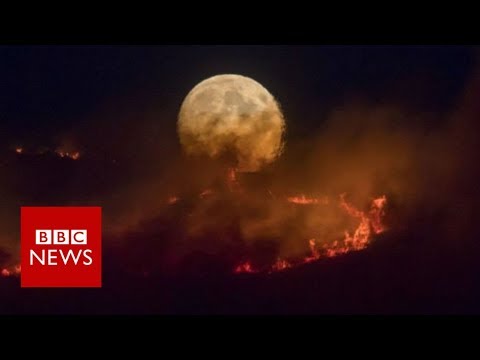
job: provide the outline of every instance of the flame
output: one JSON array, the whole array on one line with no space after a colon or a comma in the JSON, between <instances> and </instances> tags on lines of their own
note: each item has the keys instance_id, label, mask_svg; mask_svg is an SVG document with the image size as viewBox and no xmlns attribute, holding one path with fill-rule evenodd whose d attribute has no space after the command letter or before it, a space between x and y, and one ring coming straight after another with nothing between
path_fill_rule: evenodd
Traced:
<instances>
[{"instance_id":1,"label":"flame","mask_svg":"<svg viewBox=\"0 0 480 360\"><path fill-rule=\"evenodd\" d=\"M34 151L25 151L24 147L19 146L15 148L15 153L18 154L31 154L42 155L46 153L53 153L62 158L68 158L74 160L78 160L80 157L80 152L78 151L65 151L60 149L54 150L56 151L42 149Z\"/></svg>"},{"instance_id":2,"label":"flame","mask_svg":"<svg viewBox=\"0 0 480 360\"><path fill-rule=\"evenodd\" d=\"M236 273L252 273L257 271L254 271L252 266L250 262L247 261L247 262L242 263L237 266L234 271Z\"/></svg>"},{"instance_id":3,"label":"flame","mask_svg":"<svg viewBox=\"0 0 480 360\"><path fill-rule=\"evenodd\" d=\"M278 258L275 264L273 265L272 266L271 271L281 271L289 268L291 265L288 261L284 259Z\"/></svg>"},{"instance_id":4,"label":"flame","mask_svg":"<svg viewBox=\"0 0 480 360\"><path fill-rule=\"evenodd\" d=\"M310 239L309 242L309 247L311 254L311 255L304 258L303 261L304 263L308 263L319 259L320 258L320 254L316 247L315 239Z\"/></svg>"},{"instance_id":5,"label":"flame","mask_svg":"<svg viewBox=\"0 0 480 360\"><path fill-rule=\"evenodd\" d=\"M73 160L78 160L80 157L80 153L77 151L72 152L68 152L60 150L58 150L54 152L62 158L69 158Z\"/></svg>"},{"instance_id":6,"label":"flame","mask_svg":"<svg viewBox=\"0 0 480 360\"><path fill-rule=\"evenodd\" d=\"M387 201L386 196L383 196L373 200L369 214L370 215L371 225L375 234L379 234L385 231L386 227L382 223L382 219L385 215L385 206Z\"/></svg>"},{"instance_id":7,"label":"flame","mask_svg":"<svg viewBox=\"0 0 480 360\"><path fill-rule=\"evenodd\" d=\"M21 274L21 267L20 265L16 265L10 268L4 268L0 271L0 275L4 277L17 276Z\"/></svg>"},{"instance_id":8,"label":"flame","mask_svg":"<svg viewBox=\"0 0 480 360\"><path fill-rule=\"evenodd\" d=\"M363 250L369 245L372 240L372 234L379 234L383 232L387 229L382 220L385 214L386 196L382 196L372 200L370 210L366 213L359 210L345 200L346 194L340 194L339 206L351 217L359 219L359 223L353 234L345 230L343 239L339 240L335 240L332 244L324 244L321 248L317 243L316 239L313 238L308 240L310 254L299 261L294 262L290 262L284 259L279 259L268 269L267 273L282 271L293 266L312 262L324 258L330 258L353 251ZM304 205L307 204L316 204L319 203L311 200L318 200L313 198L308 198L303 195L299 196L286 198L288 202ZM245 272L249 273L260 272L252 267L250 262L247 261L236 267L234 273L241 273Z\"/></svg>"},{"instance_id":9,"label":"flame","mask_svg":"<svg viewBox=\"0 0 480 360\"><path fill-rule=\"evenodd\" d=\"M300 205L318 204L322 204L327 205L328 203L328 197L318 198L307 197L303 194L299 196L288 197L287 200L288 202Z\"/></svg>"},{"instance_id":10,"label":"flame","mask_svg":"<svg viewBox=\"0 0 480 360\"><path fill-rule=\"evenodd\" d=\"M12 275L11 274L11 273L8 269L4 268L3 270L2 268L1 275L5 277Z\"/></svg>"}]
</instances>

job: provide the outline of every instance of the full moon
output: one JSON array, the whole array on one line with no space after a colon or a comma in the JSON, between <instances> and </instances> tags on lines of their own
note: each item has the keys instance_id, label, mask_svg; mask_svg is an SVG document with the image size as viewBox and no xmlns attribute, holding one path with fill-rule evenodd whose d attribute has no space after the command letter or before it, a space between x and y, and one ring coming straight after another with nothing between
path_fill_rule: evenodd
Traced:
<instances>
[{"instance_id":1,"label":"full moon","mask_svg":"<svg viewBox=\"0 0 480 360\"><path fill-rule=\"evenodd\" d=\"M179 114L177 128L181 144L187 154L205 155L216 158L229 154L235 159L237 170L245 172L257 172L261 167L274 161L281 153L283 148L285 127L285 121L279 106L275 99L261 84L250 78L240 75L226 74L211 77L199 83L191 90L182 103Z\"/></svg>"}]
</instances>

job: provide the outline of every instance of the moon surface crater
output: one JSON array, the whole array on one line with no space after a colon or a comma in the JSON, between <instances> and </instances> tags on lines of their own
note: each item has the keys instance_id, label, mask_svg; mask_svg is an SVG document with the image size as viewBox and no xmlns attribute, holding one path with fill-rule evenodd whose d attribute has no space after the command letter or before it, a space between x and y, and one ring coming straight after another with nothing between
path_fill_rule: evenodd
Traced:
<instances>
[{"instance_id":1,"label":"moon surface crater","mask_svg":"<svg viewBox=\"0 0 480 360\"><path fill-rule=\"evenodd\" d=\"M261 84L250 78L239 75L228 74L214 76L201 82L192 89L182 103L179 115L177 126L180 142L186 153L194 155L205 155L215 158L228 155L236 161L235 165L239 171L250 172L256 172L263 166L272 162L281 154L284 142L285 122L283 115L276 100Z\"/></svg>"}]
</instances>

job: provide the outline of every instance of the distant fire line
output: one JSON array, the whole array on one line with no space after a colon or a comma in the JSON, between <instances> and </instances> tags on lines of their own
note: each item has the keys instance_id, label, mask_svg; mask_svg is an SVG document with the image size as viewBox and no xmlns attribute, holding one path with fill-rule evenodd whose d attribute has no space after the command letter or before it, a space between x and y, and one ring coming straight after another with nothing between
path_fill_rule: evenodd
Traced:
<instances>
[{"instance_id":1,"label":"distant fire line","mask_svg":"<svg viewBox=\"0 0 480 360\"><path fill-rule=\"evenodd\" d=\"M385 231L386 227L382 224L382 219L385 213L386 197L382 196L373 200L371 204L371 208L367 214L355 208L345 200L345 194L340 195L340 207L353 217L360 219L360 223L352 235L346 230L344 240L336 240L330 245L326 244L321 247L317 245L316 239L311 238L308 242L310 251L309 255L300 260L290 262L286 259L278 258L276 262L267 269L256 269L249 260L237 265L234 269L234 273L252 273L265 272L269 273L281 271L288 269L294 266L312 262L324 258L330 258L353 251L357 251L365 249L369 244L371 240L372 234L379 234ZM316 199L308 198L303 195L296 197L289 197L286 201L301 205L314 204L320 203Z\"/></svg>"},{"instance_id":2,"label":"distant fire line","mask_svg":"<svg viewBox=\"0 0 480 360\"><path fill-rule=\"evenodd\" d=\"M44 151L26 151L24 147L19 146L15 148L15 153L19 155L25 155L29 154L38 155L42 155L48 153L52 153L60 157L61 158L66 158L74 160L78 160L79 159L81 155L79 151L66 151L61 149L53 150L55 151L50 150Z\"/></svg>"}]
</instances>

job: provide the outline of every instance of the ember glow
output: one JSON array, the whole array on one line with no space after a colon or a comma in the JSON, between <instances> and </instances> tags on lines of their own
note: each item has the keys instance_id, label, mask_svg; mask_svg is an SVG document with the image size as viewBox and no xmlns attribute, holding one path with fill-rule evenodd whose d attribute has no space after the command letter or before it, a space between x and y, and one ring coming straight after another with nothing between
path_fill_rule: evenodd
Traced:
<instances>
[{"instance_id":1,"label":"ember glow","mask_svg":"<svg viewBox=\"0 0 480 360\"><path fill-rule=\"evenodd\" d=\"M4 277L17 276L19 276L21 272L21 267L20 265L16 265L12 267L3 268L0 272L0 275Z\"/></svg>"},{"instance_id":2,"label":"ember glow","mask_svg":"<svg viewBox=\"0 0 480 360\"><path fill-rule=\"evenodd\" d=\"M167 199L167 203L170 205L172 205L178 202L179 200L180 199L176 196L171 196Z\"/></svg>"},{"instance_id":3,"label":"ember glow","mask_svg":"<svg viewBox=\"0 0 480 360\"><path fill-rule=\"evenodd\" d=\"M291 264L286 261L286 260L279 258L276 262L272 267L272 271L281 271L291 267Z\"/></svg>"},{"instance_id":4,"label":"ember glow","mask_svg":"<svg viewBox=\"0 0 480 360\"><path fill-rule=\"evenodd\" d=\"M80 153L77 151L69 152L67 151L57 150L56 153L58 155L62 158L69 158L73 160L78 160L80 157Z\"/></svg>"},{"instance_id":5,"label":"ember glow","mask_svg":"<svg viewBox=\"0 0 480 360\"><path fill-rule=\"evenodd\" d=\"M61 149L51 150L39 149L35 150L27 149L21 146L17 146L14 150L16 154L23 155L43 155L48 153L52 154L52 153L60 157L61 158L66 158L74 160L78 160L80 157L80 152L78 151L66 151Z\"/></svg>"},{"instance_id":6,"label":"ember glow","mask_svg":"<svg viewBox=\"0 0 480 360\"><path fill-rule=\"evenodd\" d=\"M247 261L237 266L234 271L236 273L249 273L258 272L254 270L253 271L252 265Z\"/></svg>"},{"instance_id":7,"label":"ember glow","mask_svg":"<svg viewBox=\"0 0 480 360\"><path fill-rule=\"evenodd\" d=\"M213 194L214 193L212 189L207 189L203 191L199 194L200 199L201 198L204 198L209 196Z\"/></svg>"},{"instance_id":8,"label":"ember glow","mask_svg":"<svg viewBox=\"0 0 480 360\"><path fill-rule=\"evenodd\" d=\"M299 205L322 204L327 205L328 203L328 198L326 197L320 198L306 197L305 195L302 195L298 196L288 197L287 200L288 202Z\"/></svg>"},{"instance_id":9,"label":"ember glow","mask_svg":"<svg viewBox=\"0 0 480 360\"><path fill-rule=\"evenodd\" d=\"M253 244L257 238L267 237L271 228L281 238L277 245L285 241L293 243L300 251L287 250L278 253L274 261L260 264L252 258L247 257L233 267L233 273L270 273L282 271L307 263L365 249L372 241L374 236L385 231L386 227L383 223L387 201L386 195L369 200L368 208L360 209L347 200L347 194L342 194L335 198L324 196L311 196L303 194L293 196L279 195L275 197L269 189L264 190L265 198L259 202L259 192L253 198L250 193L239 180L235 169L230 168L222 174L226 189L232 196L229 200L239 206L251 207L260 213L266 209L273 209L283 215L263 218L255 216L242 218L240 233ZM218 204L206 199L221 200L223 189L207 188L196 194L196 209L189 216L192 220L186 226L196 230L191 233L194 238L203 223L207 225L207 234L209 238L218 226L223 226L224 218L223 213L219 216L211 209L218 209ZM297 224L298 230L287 233L277 229L290 221ZM166 199L169 205L175 204L185 199L176 195L172 195ZM261 227L266 223L267 227ZM263 214L273 214L268 212Z\"/></svg>"},{"instance_id":10,"label":"ember glow","mask_svg":"<svg viewBox=\"0 0 480 360\"><path fill-rule=\"evenodd\" d=\"M385 214L385 207L387 200L385 196L383 196L373 200L371 208L369 214L372 228L375 234L379 234L385 231L386 227L382 223L382 219Z\"/></svg>"},{"instance_id":11,"label":"ember glow","mask_svg":"<svg viewBox=\"0 0 480 360\"><path fill-rule=\"evenodd\" d=\"M241 175L236 168L226 168L219 173L225 186L217 188L213 186L199 188L199 192L194 196L196 205L201 216L188 216L193 223L199 219L212 226L213 232L220 221L211 220L209 206L215 206L215 201L221 199L222 191L228 191L231 202L238 203L238 209L242 206L258 206L257 203L265 204L259 209L266 209L275 208L283 214L288 212L288 216L270 219L273 229L290 220L301 219L302 221L308 218L308 227L299 226L300 231L286 234L280 232L283 239L292 239L298 247L300 252L278 252L274 258L261 265L252 258L248 257L232 266L234 273L262 273L269 274L286 270L309 263L345 254L354 251L359 251L368 247L376 235L388 230L383 222L387 200L386 196L380 196L371 200L368 207L362 208L353 205L348 199L347 193L336 197L314 194L293 194L288 191L283 192L276 190L275 197L270 189L264 189L265 199L259 202L257 194L253 197L241 180ZM347 226L338 226L331 232L324 236L322 218L330 212L341 218L345 218ZM189 197L174 193L165 197L163 201L168 207L182 202ZM19 266L0 268L1 277L19 276L21 270ZM77 152L55 151L58 156L75 160L81 155ZM248 237L249 241L255 241L257 235L260 239L264 234L261 229L259 233L243 235ZM250 221L256 224L256 215ZM259 224L264 219L259 218Z\"/></svg>"}]
</instances>

